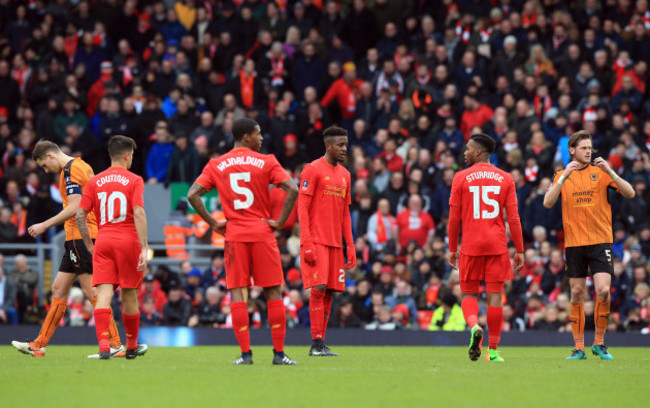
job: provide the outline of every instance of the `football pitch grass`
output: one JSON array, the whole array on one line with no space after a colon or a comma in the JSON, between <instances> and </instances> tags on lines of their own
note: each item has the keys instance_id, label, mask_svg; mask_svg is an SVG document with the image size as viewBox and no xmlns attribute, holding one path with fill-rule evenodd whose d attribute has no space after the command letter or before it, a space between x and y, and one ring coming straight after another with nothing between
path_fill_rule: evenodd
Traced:
<instances>
[{"instance_id":1,"label":"football pitch grass","mask_svg":"<svg viewBox=\"0 0 650 408\"><path fill-rule=\"evenodd\" d=\"M105 361L87 359L87 355L96 352L96 347L51 345L45 358L35 358L21 354L10 346L0 346L0 407L168 407L199 407L206 406L237 407L329 407L479 407L595 407L646 406L650 368L650 348L612 348L615 361L601 361L589 352L587 361L565 361L571 347L503 347L501 353L506 363L488 363L482 360L470 362L465 347L332 347L339 357L307 357L308 347L287 347L287 354L299 362L299 366L271 366L272 352L269 346L254 346L254 366L232 366L230 362L238 356L237 347L150 348L146 356L129 361L122 358Z\"/></svg>"}]
</instances>

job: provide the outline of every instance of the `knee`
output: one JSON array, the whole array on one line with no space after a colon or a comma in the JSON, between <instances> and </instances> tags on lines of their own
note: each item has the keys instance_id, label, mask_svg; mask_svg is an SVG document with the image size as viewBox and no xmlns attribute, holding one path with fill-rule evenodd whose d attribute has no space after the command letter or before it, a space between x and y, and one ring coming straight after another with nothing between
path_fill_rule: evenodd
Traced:
<instances>
[{"instance_id":1,"label":"knee","mask_svg":"<svg viewBox=\"0 0 650 408\"><path fill-rule=\"evenodd\" d=\"M572 287L571 290L571 300L575 302L584 300L584 297L585 291L583 287Z\"/></svg>"},{"instance_id":2,"label":"knee","mask_svg":"<svg viewBox=\"0 0 650 408\"><path fill-rule=\"evenodd\" d=\"M62 282L56 279L55 279L52 284L52 285L51 289L53 298L55 298L61 300L66 300L68 295L69 289L69 287Z\"/></svg>"},{"instance_id":3,"label":"knee","mask_svg":"<svg viewBox=\"0 0 650 408\"><path fill-rule=\"evenodd\" d=\"M610 290L610 289L609 285L604 287L600 287L596 289L596 296L600 302L605 302L609 300Z\"/></svg>"}]
</instances>

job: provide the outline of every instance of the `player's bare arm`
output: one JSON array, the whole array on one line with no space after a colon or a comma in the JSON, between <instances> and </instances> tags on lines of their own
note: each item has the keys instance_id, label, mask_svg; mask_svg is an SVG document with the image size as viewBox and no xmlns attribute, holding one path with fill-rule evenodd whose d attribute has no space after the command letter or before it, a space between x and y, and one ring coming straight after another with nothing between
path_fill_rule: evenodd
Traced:
<instances>
[{"instance_id":1,"label":"player's bare arm","mask_svg":"<svg viewBox=\"0 0 650 408\"><path fill-rule=\"evenodd\" d=\"M455 269L459 269L458 262L459 258L458 245L458 239L460 231L461 215L461 208L457 205L450 205L450 210L448 226L449 248L449 252L447 256L449 265ZM457 183L457 178L454 178L453 184Z\"/></svg>"},{"instance_id":2,"label":"player's bare arm","mask_svg":"<svg viewBox=\"0 0 650 408\"><path fill-rule=\"evenodd\" d=\"M616 174L611 168L608 162L601 157L599 157L594 160L594 164L609 175L617 186L621 195L628 199L634 198L635 192L631 184Z\"/></svg>"},{"instance_id":3,"label":"player's bare arm","mask_svg":"<svg viewBox=\"0 0 650 408\"><path fill-rule=\"evenodd\" d=\"M133 208L134 222L141 247L141 251L139 256L138 265L138 270L143 272L146 267L148 258L147 224L146 215L144 208L139 206Z\"/></svg>"},{"instance_id":4,"label":"player's bare arm","mask_svg":"<svg viewBox=\"0 0 650 408\"><path fill-rule=\"evenodd\" d=\"M28 228L28 233L34 238L44 233L48 229L53 226L60 225L76 215L79 204L81 200L81 194L72 194L67 196L68 200L68 205L60 212L42 223L34 224Z\"/></svg>"},{"instance_id":5,"label":"player's bare arm","mask_svg":"<svg viewBox=\"0 0 650 408\"><path fill-rule=\"evenodd\" d=\"M199 215L213 230L219 234L224 235L227 222L227 220L221 221L217 221L213 219L207 210L201 199L201 197L208 192L204 187L196 183L194 183L189 190L187 198L194 209Z\"/></svg>"},{"instance_id":6,"label":"player's bare arm","mask_svg":"<svg viewBox=\"0 0 650 408\"><path fill-rule=\"evenodd\" d=\"M294 207L296 201L298 197L298 188L296 184L293 179L289 178L277 186L287 193L283 206L283 208L278 220L270 220L262 219L270 225L273 229L278 230L282 228L286 222L290 214Z\"/></svg>"},{"instance_id":7,"label":"player's bare arm","mask_svg":"<svg viewBox=\"0 0 650 408\"><path fill-rule=\"evenodd\" d=\"M546 193L544 199L543 204L545 208L549 209L553 207L557 201L560 195L563 184L573 171L578 169L583 166L579 162L574 160L569 163L560 177L557 182L552 185L550 189Z\"/></svg>"},{"instance_id":8,"label":"player's bare arm","mask_svg":"<svg viewBox=\"0 0 650 408\"><path fill-rule=\"evenodd\" d=\"M88 212L84 209L79 207L76 213L76 223L79 231L82 237L84 243L90 254L92 254L94 249L94 245L90 235L87 223L87 216Z\"/></svg>"}]
</instances>

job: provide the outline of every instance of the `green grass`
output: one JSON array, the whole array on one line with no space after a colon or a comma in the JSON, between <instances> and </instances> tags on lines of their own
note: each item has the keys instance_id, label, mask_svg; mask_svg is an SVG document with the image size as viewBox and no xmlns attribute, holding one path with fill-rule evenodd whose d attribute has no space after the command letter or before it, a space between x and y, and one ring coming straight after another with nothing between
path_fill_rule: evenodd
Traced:
<instances>
[{"instance_id":1,"label":"green grass","mask_svg":"<svg viewBox=\"0 0 650 408\"><path fill-rule=\"evenodd\" d=\"M286 352L301 364L296 367L271 365L271 347L255 347L254 366L232 366L231 361L239 354L236 347L150 348L147 356L131 361L115 359L109 361L87 360L86 355L96 352L96 346L49 346L46 358L34 358L20 354L9 346L0 346L0 407L146 407L165 406L197 408L210 405L217 407L308 407L392 407L538 407L551 408L570 407L645 406L650 362L650 348L613 348L614 361L600 361L589 353L587 361L564 361L571 348L504 347L501 354L507 361L501 364L468 361L466 348L457 347L333 347L339 358L307 358L308 347L289 347Z\"/></svg>"}]
</instances>

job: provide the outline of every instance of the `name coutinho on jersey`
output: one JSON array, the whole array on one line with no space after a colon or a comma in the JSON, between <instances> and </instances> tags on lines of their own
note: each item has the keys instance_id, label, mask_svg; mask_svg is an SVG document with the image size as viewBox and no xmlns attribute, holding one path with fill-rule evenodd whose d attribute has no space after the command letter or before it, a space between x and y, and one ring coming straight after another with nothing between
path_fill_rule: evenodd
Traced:
<instances>
[{"instance_id":1,"label":"name coutinho on jersey","mask_svg":"<svg viewBox=\"0 0 650 408\"><path fill-rule=\"evenodd\" d=\"M96 183L97 186L100 187L109 182L114 182L122 184L124 186L128 185L130 181L129 179L121 175L112 174L110 175L104 176L97 180Z\"/></svg>"},{"instance_id":2,"label":"name coutinho on jersey","mask_svg":"<svg viewBox=\"0 0 650 408\"><path fill-rule=\"evenodd\" d=\"M239 157L229 158L217 165L218 170L223 171L229 167L235 165L251 165L263 169L264 165L265 165L265 161L254 157L247 156L243 157Z\"/></svg>"},{"instance_id":3,"label":"name coutinho on jersey","mask_svg":"<svg viewBox=\"0 0 650 408\"><path fill-rule=\"evenodd\" d=\"M477 171L479 172L474 172L467 175L466 178L467 182L471 182L475 180L484 179L495 180L502 184L504 177L500 174L495 172L489 171Z\"/></svg>"}]
</instances>

